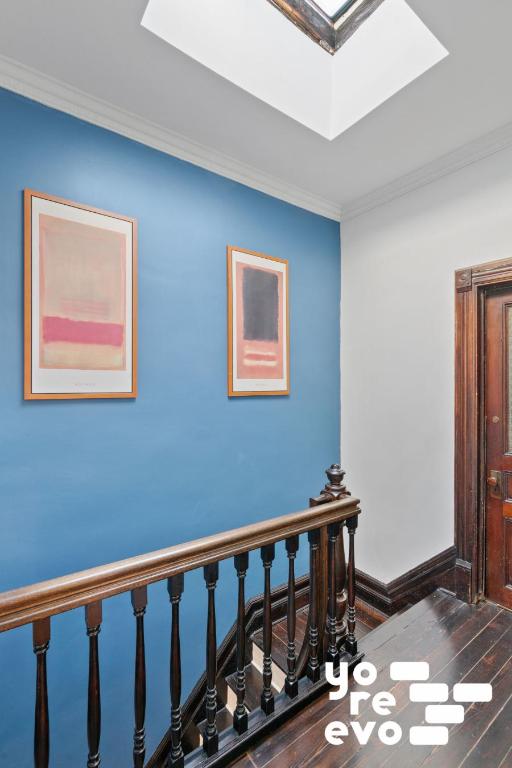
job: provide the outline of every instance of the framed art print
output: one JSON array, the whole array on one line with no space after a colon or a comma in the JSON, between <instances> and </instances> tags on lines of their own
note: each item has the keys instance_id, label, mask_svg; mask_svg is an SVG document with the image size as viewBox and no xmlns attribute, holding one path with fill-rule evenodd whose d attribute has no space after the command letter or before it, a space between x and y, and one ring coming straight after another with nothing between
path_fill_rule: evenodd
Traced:
<instances>
[{"instance_id":1,"label":"framed art print","mask_svg":"<svg viewBox=\"0 0 512 768\"><path fill-rule=\"evenodd\" d=\"M228 309L228 396L289 395L289 316L288 261L281 259L229 246L227 252Z\"/></svg>"},{"instance_id":2,"label":"framed art print","mask_svg":"<svg viewBox=\"0 0 512 768\"><path fill-rule=\"evenodd\" d=\"M24 190L25 238L25 362L24 399L133 398L137 395L136 373L137 357L137 241L136 220L30 190Z\"/></svg>"}]
</instances>

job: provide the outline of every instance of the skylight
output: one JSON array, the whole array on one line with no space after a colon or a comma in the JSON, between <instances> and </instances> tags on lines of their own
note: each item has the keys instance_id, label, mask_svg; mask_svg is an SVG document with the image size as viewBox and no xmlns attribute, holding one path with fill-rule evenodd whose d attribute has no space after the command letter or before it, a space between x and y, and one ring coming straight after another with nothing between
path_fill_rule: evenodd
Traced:
<instances>
[{"instance_id":1,"label":"skylight","mask_svg":"<svg viewBox=\"0 0 512 768\"><path fill-rule=\"evenodd\" d=\"M447 56L447 51L405 0L352 0L349 5L338 0L321 0L324 8L338 8L338 13L332 20L311 0L294 0L303 10L307 7L332 28L338 24L349 35L334 56L329 56L307 36L299 23L291 24L286 13L277 13L276 8L291 7L292 0L219 0L206 3L202 0L149 0L142 22L144 27L187 55L256 97L329 140L334 139ZM353 25L359 19L363 8L368 14L354 32ZM159 82L165 82L165 71L154 73ZM243 131L243 115L237 114L235 118ZM206 103L208 95L196 97Z\"/></svg>"},{"instance_id":2,"label":"skylight","mask_svg":"<svg viewBox=\"0 0 512 768\"><path fill-rule=\"evenodd\" d=\"M347 10L349 6L354 4L357 0L345 0L344 2L340 2L340 0L316 0L316 4L331 18L337 17L340 12L342 13Z\"/></svg>"}]
</instances>

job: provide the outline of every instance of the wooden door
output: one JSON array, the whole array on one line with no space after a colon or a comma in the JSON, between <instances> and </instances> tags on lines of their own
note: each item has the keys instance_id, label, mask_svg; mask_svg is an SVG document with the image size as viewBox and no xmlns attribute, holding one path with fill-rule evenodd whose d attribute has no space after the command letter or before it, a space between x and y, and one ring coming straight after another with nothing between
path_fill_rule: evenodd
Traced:
<instances>
[{"instance_id":1,"label":"wooden door","mask_svg":"<svg viewBox=\"0 0 512 768\"><path fill-rule=\"evenodd\" d=\"M486 399L485 413L486 445L486 596L499 604L512 609L512 286L488 294L486 301L485 347Z\"/></svg>"}]
</instances>

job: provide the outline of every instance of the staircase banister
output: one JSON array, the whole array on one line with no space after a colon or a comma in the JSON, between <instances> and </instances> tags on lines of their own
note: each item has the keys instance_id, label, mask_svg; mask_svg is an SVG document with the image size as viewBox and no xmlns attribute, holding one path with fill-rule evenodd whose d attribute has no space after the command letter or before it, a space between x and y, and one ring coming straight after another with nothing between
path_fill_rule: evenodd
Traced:
<instances>
[{"instance_id":1,"label":"staircase banister","mask_svg":"<svg viewBox=\"0 0 512 768\"><path fill-rule=\"evenodd\" d=\"M2 632L116 595L255 549L335 523L346 521L360 514L359 499L351 497L346 497L320 506L255 523L160 550L111 563L31 585L0 593L0 632Z\"/></svg>"}]
</instances>

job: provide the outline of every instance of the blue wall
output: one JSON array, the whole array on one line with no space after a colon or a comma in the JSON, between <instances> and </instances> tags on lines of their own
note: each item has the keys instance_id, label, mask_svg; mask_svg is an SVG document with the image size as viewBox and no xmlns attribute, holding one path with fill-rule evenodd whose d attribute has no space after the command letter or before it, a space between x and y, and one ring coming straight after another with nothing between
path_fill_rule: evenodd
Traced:
<instances>
[{"instance_id":1,"label":"blue wall","mask_svg":"<svg viewBox=\"0 0 512 768\"><path fill-rule=\"evenodd\" d=\"M1 544L0 589L7 589L170 545L305 507L309 497L323 486L323 470L339 455L339 305L340 257L338 224L0 89L0 538ZM27 187L136 217L139 224L139 394L136 401L23 402L22 396L22 190ZM226 296L225 253L227 243L290 259L291 396L229 399L226 395ZM82 609L53 620L49 665L53 767L84 764L85 745L87 650ZM102 765L115 767L129 763L132 722L133 623L128 595L105 602L101 642L103 708ZM0 636L0 765L31 766L34 670L29 627ZM168 724L168 659L169 607L164 583L151 587L147 621L149 752L155 746ZM203 664L204 587L199 573L186 577L183 615L185 689L194 683ZM235 581L232 562L222 564L218 604L219 640L233 621ZM250 593L261 592L261 565L256 552L251 561ZM285 561L280 547L272 583L285 581Z\"/></svg>"}]
</instances>

